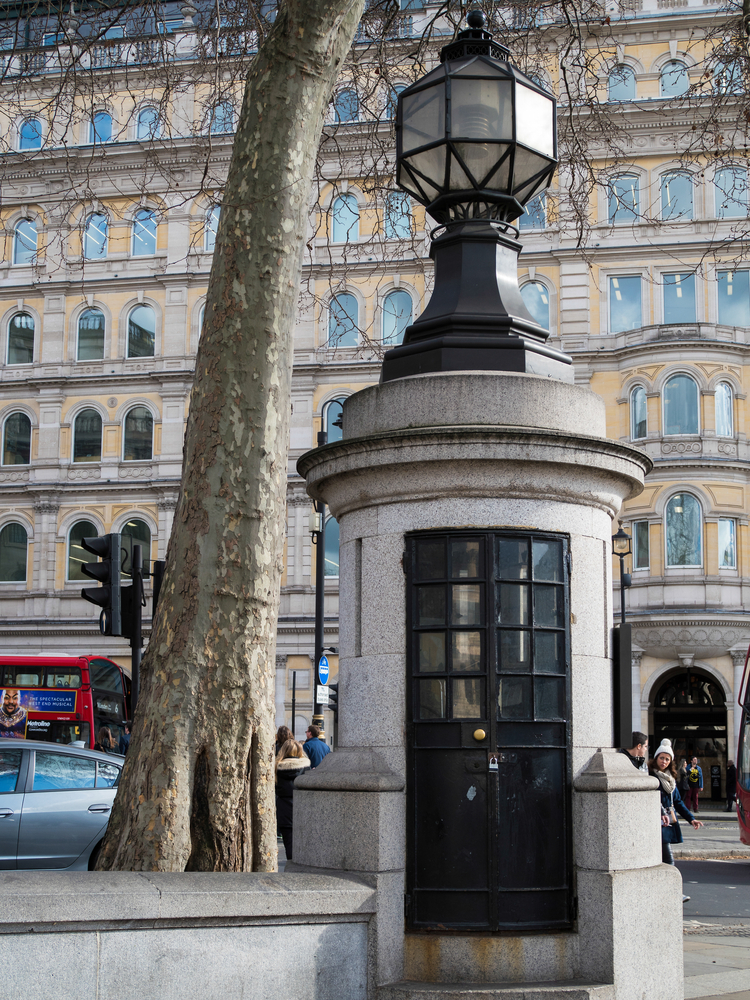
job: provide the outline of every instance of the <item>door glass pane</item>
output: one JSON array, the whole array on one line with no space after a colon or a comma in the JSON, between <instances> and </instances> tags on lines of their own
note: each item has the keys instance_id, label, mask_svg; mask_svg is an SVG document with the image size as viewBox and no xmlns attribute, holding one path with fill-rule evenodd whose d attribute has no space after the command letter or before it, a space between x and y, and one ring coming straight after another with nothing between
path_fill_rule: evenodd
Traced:
<instances>
[{"instance_id":1,"label":"door glass pane","mask_svg":"<svg viewBox=\"0 0 750 1000\"><path fill-rule=\"evenodd\" d=\"M549 632L535 632L535 650L534 667L535 673L565 673L565 646L563 633Z\"/></svg>"},{"instance_id":2,"label":"door glass pane","mask_svg":"<svg viewBox=\"0 0 750 1000\"><path fill-rule=\"evenodd\" d=\"M512 624L524 625L529 624L529 589L528 585L508 584L504 583L499 585L498 592L498 622L502 624Z\"/></svg>"},{"instance_id":3,"label":"door glass pane","mask_svg":"<svg viewBox=\"0 0 750 1000\"><path fill-rule=\"evenodd\" d=\"M445 633L419 633L419 670L430 672L444 671L446 666L445 651Z\"/></svg>"},{"instance_id":4,"label":"door glass pane","mask_svg":"<svg viewBox=\"0 0 750 1000\"><path fill-rule=\"evenodd\" d=\"M519 677L500 677L499 681L498 696L498 718L502 720L515 719L527 719L532 717L531 704L531 678Z\"/></svg>"},{"instance_id":5,"label":"door glass pane","mask_svg":"<svg viewBox=\"0 0 750 1000\"><path fill-rule=\"evenodd\" d=\"M481 623L481 586L478 584L452 585L452 610L451 623L455 625L472 625Z\"/></svg>"},{"instance_id":6,"label":"door glass pane","mask_svg":"<svg viewBox=\"0 0 750 1000\"><path fill-rule=\"evenodd\" d=\"M452 632L452 671L478 671L482 669L481 643L481 633L476 631L469 632Z\"/></svg>"},{"instance_id":7,"label":"door glass pane","mask_svg":"<svg viewBox=\"0 0 750 1000\"><path fill-rule=\"evenodd\" d=\"M530 633L526 631L514 631L504 630L499 633L498 641L499 645L499 671L518 671L529 672L531 668L531 654Z\"/></svg>"},{"instance_id":8,"label":"door glass pane","mask_svg":"<svg viewBox=\"0 0 750 1000\"><path fill-rule=\"evenodd\" d=\"M447 575L445 561L445 542L443 538L434 540L420 540L417 544L417 578L421 580L442 579Z\"/></svg>"},{"instance_id":9,"label":"door glass pane","mask_svg":"<svg viewBox=\"0 0 750 1000\"><path fill-rule=\"evenodd\" d=\"M526 540L499 538L498 543L498 576L507 579L529 579L528 562L528 544Z\"/></svg>"},{"instance_id":10,"label":"door glass pane","mask_svg":"<svg viewBox=\"0 0 750 1000\"><path fill-rule=\"evenodd\" d=\"M532 545L533 575L535 580L555 581L562 582L562 544L558 541L533 540Z\"/></svg>"},{"instance_id":11,"label":"door glass pane","mask_svg":"<svg viewBox=\"0 0 750 1000\"><path fill-rule=\"evenodd\" d=\"M537 677L534 682L535 692L535 719L564 719L565 715L564 710L564 678L550 677Z\"/></svg>"},{"instance_id":12,"label":"door glass pane","mask_svg":"<svg viewBox=\"0 0 750 1000\"><path fill-rule=\"evenodd\" d=\"M563 587L548 585L539 585L534 587L534 599L535 603L534 614L534 621L536 625L563 626Z\"/></svg>"},{"instance_id":13,"label":"door glass pane","mask_svg":"<svg viewBox=\"0 0 750 1000\"><path fill-rule=\"evenodd\" d=\"M478 719L484 717L484 678L453 678L453 718L471 718Z\"/></svg>"},{"instance_id":14,"label":"door glass pane","mask_svg":"<svg viewBox=\"0 0 750 1000\"><path fill-rule=\"evenodd\" d=\"M418 588L417 601L418 599L417 625L424 626L444 625L446 617L445 598L445 590L443 585L437 586L423 586Z\"/></svg>"},{"instance_id":15,"label":"door glass pane","mask_svg":"<svg viewBox=\"0 0 750 1000\"><path fill-rule=\"evenodd\" d=\"M479 560L479 540L452 540L451 545L451 554L452 578L476 577L480 575Z\"/></svg>"},{"instance_id":16,"label":"door glass pane","mask_svg":"<svg viewBox=\"0 0 750 1000\"><path fill-rule=\"evenodd\" d=\"M35 765L33 787L33 791L48 790L95 788L95 761L74 757L69 757L62 754L37 752Z\"/></svg>"},{"instance_id":17,"label":"door glass pane","mask_svg":"<svg viewBox=\"0 0 750 1000\"><path fill-rule=\"evenodd\" d=\"M446 718L446 682L442 679L423 679L418 682L419 692L419 719L439 719Z\"/></svg>"},{"instance_id":18,"label":"door glass pane","mask_svg":"<svg viewBox=\"0 0 750 1000\"><path fill-rule=\"evenodd\" d=\"M0 748L0 794L15 791L17 779L20 767L21 757L21 750L9 750L4 748Z\"/></svg>"}]
</instances>

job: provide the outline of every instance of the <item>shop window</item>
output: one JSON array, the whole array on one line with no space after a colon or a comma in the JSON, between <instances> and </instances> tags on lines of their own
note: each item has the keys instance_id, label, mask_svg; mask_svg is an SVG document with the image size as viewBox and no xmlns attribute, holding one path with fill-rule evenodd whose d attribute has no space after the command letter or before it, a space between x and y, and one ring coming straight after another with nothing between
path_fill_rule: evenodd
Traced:
<instances>
[{"instance_id":1,"label":"shop window","mask_svg":"<svg viewBox=\"0 0 750 1000\"><path fill-rule=\"evenodd\" d=\"M693 184L691 178L684 173L666 174L661 181L661 211L663 220L680 220L684 221L693 219Z\"/></svg>"},{"instance_id":2,"label":"shop window","mask_svg":"<svg viewBox=\"0 0 750 1000\"><path fill-rule=\"evenodd\" d=\"M382 320L383 325L382 334L383 343L392 346L401 344L407 327L412 323L413 315L413 306L412 299L409 293L403 290L396 290L387 295L384 301Z\"/></svg>"},{"instance_id":3,"label":"shop window","mask_svg":"<svg viewBox=\"0 0 750 1000\"><path fill-rule=\"evenodd\" d=\"M102 420L100 415L95 409L85 409L78 414L74 423L74 437L73 462L97 462L101 460Z\"/></svg>"},{"instance_id":4,"label":"shop window","mask_svg":"<svg viewBox=\"0 0 750 1000\"><path fill-rule=\"evenodd\" d=\"M715 423L716 435L719 437L734 437L733 420L733 393L729 384L725 382L721 382L716 386L715 399Z\"/></svg>"},{"instance_id":5,"label":"shop window","mask_svg":"<svg viewBox=\"0 0 750 1000\"><path fill-rule=\"evenodd\" d=\"M328 345L334 347L356 347L358 342L358 304L355 296L349 293L342 293L332 299L329 310Z\"/></svg>"},{"instance_id":6,"label":"shop window","mask_svg":"<svg viewBox=\"0 0 750 1000\"><path fill-rule=\"evenodd\" d=\"M332 239L334 243L355 242L359 240L359 212L356 197L352 194L345 194L334 199L332 210Z\"/></svg>"},{"instance_id":7,"label":"shop window","mask_svg":"<svg viewBox=\"0 0 750 1000\"><path fill-rule=\"evenodd\" d=\"M135 406L125 416L124 426L123 461L146 461L152 459L153 447L153 417L149 409L144 406Z\"/></svg>"},{"instance_id":8,"label":"shop window","mask_svg":"<svg viewBox=\"0 0 750 1000\"><path fill-rule=\"evenodd\" d=\"M721 325L743 327L750 327L750 271L718 271L718 320Z\"/></svg>"},{"instance_id":9,"label":"shop window","mask_svg":"<svg viewBox=\"0 0 750 1000\"><path fill-rule=\"evenodd\" d=\"M108 222L106 216L95 212L86 219L83 237L83 255L85 260L94 260L107 257L108 248Z\"/></svg>"},{"instance_id":10,"label":"shop window","mask_svg":"<svg viewBox=\"0 0 750 1000\"><path fill-rule=\"evenodd\" d=\"M550 316L549 293L547 287L537 280L523 283L520 289L524 303L532 317L544 330L550 330Z\"/></svg>"},{"instance_id":11,"label":"shop window","mask_svg":"<svg viewBox=\"0 0 750 1000\"><path fill-rule=\"evenodd\" d=\"M700 503L690 494L682 493L671 497L666 508L666 542L667 558L666 563L668 567L702 567L702 512Z\"/></svg>"},{"instance_id":12,"label":"shop window","mask_svg":"<svg viewBox=\"0 0 750 1000\"><path fill-rule=\"evenodd\" d=\"M636 329L642 326L641 301L641 276L618 276L609 278L610 320L610 332L615 333Z\"/></svg>"},{"instance_id":13,"label":"shop window","mask_svg":"<svg viewBox=\"0 0 750 1000\"><path fill-rule=\"evenodd\" d=\"M637 386L631 393L630 409L631 423L631 438L635 440L647 437L647 399L645 389L641 386Z\"/></svg>"},{"instance_id":14,"label":"shop window","mask_svg":"<svg viewBox=\"0 0 750 1000\"><path fill-rule=\"evenodd\" d=\"M68 561L67 580L72 581L84 581L90 579L83 574L82 569L83 564L93 561L94 557L85 551L82 545L83 538L92 538L98 535L98 528L90 521L84 520L75 523L70 530L68 538Z\"/></svg>"},{"instance_id":15,"label":"shop window","mask_svg":"<svg viewBox=\"0 0 750 1000\"><path fill-rule=\"evenodd\" d=\"M153 357L155 352L155 335L156 317L153 308L147 305L139 305L130 312L128 319L128 346L127 357L131 358L138 357Z\"/></svg>"},{"instance_id":16,"label":"shop window","mask_svg":"<svg viewBox=\"0 0 750 1000\"><path fill-rule=\"evenodd\" d=\"M737 565L736 540L736 522L732 519L718 519L718 533L719 569L736 569Z\"/></svg>"},{"instance_id":17,"label":"shop window","mask_svg":"<svg viewBox=\"0 0 750 1000\"><path fill-rule=\"evenodd\" d=\"M679 274L663 274L663 323L667 325L676 324L691 324L696 322L696 306L695 277L694 273L683 273Z\"/></svg>"},{"instance_id":18,"label":"shop window","mask_svg":"<svg viewBox=\"0 0 750 1000\"><path fill-rule=\"evenodd\" d=\"M17 412L6 417L3 429L2 465L30 465L31 447L31 421L25 413Z\"/></svg>"},{"instance_id":19,"label":"shop window","mask_svg":"<svg viewBox=\"0 0 750 1000\"><path fill-rule=\"evenodd\" d=\"M669 379L664 388L664 435L683 434L699 434L699 399L698 386L692 378L686 375L680 374Z\"/></svg>"},{"instance_id":20,"label":"shop window","mask_svg":"<svg viewBox=\"0 0 750 1000\"><path fill-rule=\"evenodd\" d=\"M83 311L79 318L77 328L77 361L101 360L104 356L105 326L105 316L101 310L94 308Z\"/></svg>"},{"instance_id":21,"label":"shop window","mask_svg":"<svg viewBox=\"0 0 750 1000\"><path fill-rule=\"evenodd\" d=\"M7 364L11 365L32 363L34 358L35 326L33 317L27 313L16 313L10 320L8 326L8 339Z\"/></svg>"},{"instance_id":22,"label":"shop window","mask_svg":"<svg viewBox=\"0 0 750 1000\"><path fill-rule=\"evenodd\" d=\"M0 582L25 582L27 574L27 555L28 537L25 529L20 523L11 523L5 525L0 531Z\"/></svg>"}]
</instances>

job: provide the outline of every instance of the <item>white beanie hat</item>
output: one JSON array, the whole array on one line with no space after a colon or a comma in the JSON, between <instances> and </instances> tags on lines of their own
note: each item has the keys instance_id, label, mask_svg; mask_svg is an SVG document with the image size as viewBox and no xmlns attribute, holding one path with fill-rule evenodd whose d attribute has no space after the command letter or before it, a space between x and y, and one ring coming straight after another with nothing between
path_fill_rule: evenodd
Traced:
<instances>
[{"instance_id":1,"label":"white beanie hat","mask_svg":"<svg viewBox=\"0 0 750 1000\"><path fill-rule=\"evenodd\" d=\"M672 760L674 760L674 753L670 739L663 739L661 743L654 753L654 760L660 754L664 753L669 755Z\"/></svg>"}]
</instances>

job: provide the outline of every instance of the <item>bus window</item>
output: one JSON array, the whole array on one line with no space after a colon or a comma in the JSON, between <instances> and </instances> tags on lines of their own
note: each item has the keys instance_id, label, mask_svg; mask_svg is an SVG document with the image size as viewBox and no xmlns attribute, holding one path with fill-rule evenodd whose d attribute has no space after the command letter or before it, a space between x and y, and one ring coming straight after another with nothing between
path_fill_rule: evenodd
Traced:
<instances>
[{"instance_id":1,"label":"bus window","mask_svg":"<svg viewBox=\"0 0 750 1000\"><path fill-rule=\"evenodd\" d=\"M102 689L115 692L119 694L123 694L122 676L120 669L114 662L104 659L92 658L90 661L90 675L92 688L97 689Z\"/></svg>"},{"instance_id":2,"label":"bus window","mask_svg":"<svg viewBox=\"0 0 750 1000\"><path fill-rule=\"evenodd\" d=\"M80 721L54 721L38 719L28 719L26 738L30 740L38 740L66 745L76 741L83 741L87 748L91 746L90 735L90 727L88 723Z\"/></svg>"},{"instance_id":3,"label":"bus window","mask_svg":"<svg viewBox=\"0 0 750 1000\"><path fill-rule=\"evenodd\" d=\"M16 667L11 665L5 667L3 673L3 686L14 686L23 687L40 686L40 679L39 674L26 673L27 667Z\"/></svg>"},{"instance_id":4,"label":"bus window","mask_svg":"<svg viewBox=\"0 0 750 1000\"><path fill-rule=\"evenodd\" d=\"M740 732L738 766L738 782L746 791L750 791L750 712L746 709L743 713L742 727Z\"/></svg>"},{"instance_id":5,"label":"bus window","mask_svg":"<svg viewBox=\"0 0 750 1000\"><path fill-rule=\"evenodd\" d=\"M81 685L81 674L79 669L61 671L60 668L49 670L46 675L46 687L51 688L79 688Z\"/></svg>"}]
</instances>

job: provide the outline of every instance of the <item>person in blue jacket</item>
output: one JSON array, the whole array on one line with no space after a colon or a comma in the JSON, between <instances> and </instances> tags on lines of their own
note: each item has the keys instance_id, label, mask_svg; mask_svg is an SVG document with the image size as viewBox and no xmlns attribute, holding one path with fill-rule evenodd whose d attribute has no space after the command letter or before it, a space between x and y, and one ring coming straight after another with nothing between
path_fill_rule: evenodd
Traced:
<instances>
[{"instance_id":1,"label":"person in blue jacket","mask_svg":"<svg viewBox=\"0 0 750 1000\"><path fill-rule=\"evenodd\" d=\"M678 776L674 764L674 754L670 739L664 739L657 749L654 758L649 764L649 772L659 780L662 821L661 833L662 839L662 862L668 864L674 865L672 844L684 842L676 813L684 817L696 830L705 825L696 819L683 802L677 786ZM683 903L691 897L683 895Z\"/></svg>"},{"instance_id":2,"label":"person in blue jacket","mask_svg":"<svg viewBox=\"0 0 750 1000\"><path fill-rule=\"evenodd\" d=\"M331 752L330 747L320 738L321 732L320 728L315 725L311 725L306 731L307 741L303 744L303 748L311 763L311 769L317 768L325 756Z\"/></svg>"}]
</instances>

